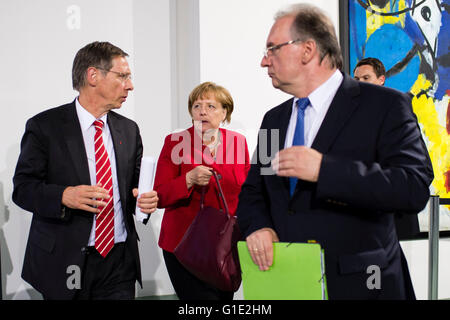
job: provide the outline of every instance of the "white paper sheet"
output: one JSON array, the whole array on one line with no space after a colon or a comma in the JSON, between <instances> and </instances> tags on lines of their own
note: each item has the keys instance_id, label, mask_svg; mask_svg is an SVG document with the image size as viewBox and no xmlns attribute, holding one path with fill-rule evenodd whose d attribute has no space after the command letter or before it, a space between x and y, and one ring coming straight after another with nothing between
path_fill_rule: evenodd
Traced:
<instances>
[{"instance_id":1,"label":"white paper sheet","mask_svg":"<svg viewBox=\"0 0 450 320\"><path fill-rule=\"evenodd\" d=\"M156 158L149 156L144 156L141 161L141 165L138 188L139 192L138 198L144 193L151 191L153 188L155 169L156 171ZM135 217L137 221L139 221L145 224L149 220L150 215L141 212L140 208L136 205Z\"/></svg>"}]
</instances>

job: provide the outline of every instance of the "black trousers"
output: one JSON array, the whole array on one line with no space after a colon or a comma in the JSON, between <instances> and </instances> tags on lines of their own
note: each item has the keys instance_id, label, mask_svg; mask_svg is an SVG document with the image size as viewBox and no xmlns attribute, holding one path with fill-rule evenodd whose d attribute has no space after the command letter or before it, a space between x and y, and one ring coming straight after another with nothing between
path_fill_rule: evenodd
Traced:
<instances>
[{"instance_id":1,"label":"black trousers","mask_svg":"<svg viewBox=\"0 0 450 320\"><path fill-rule=\"evenodd\" d=\"M180 300L215 300L228 301L233 300L234 293L219 290L200 280L184 268L173 253L163 250L163 254L167 270L173 286L177 295Z\"/></svg>"},{"instance_id":2,"label":"black trousers","mask_svg":"<svg viewBox=\"0 0 450 320\"><path fill-rule=\"evenodd\" d=\"M116 243L112 249L104 259L94 247L87 247L85 252L86 256L86 260L83 269L81 279L81 289L76 292L75 300L131 300L135 298L136 267L134 259L125 243Z\"/></svg>"}]
</instances>

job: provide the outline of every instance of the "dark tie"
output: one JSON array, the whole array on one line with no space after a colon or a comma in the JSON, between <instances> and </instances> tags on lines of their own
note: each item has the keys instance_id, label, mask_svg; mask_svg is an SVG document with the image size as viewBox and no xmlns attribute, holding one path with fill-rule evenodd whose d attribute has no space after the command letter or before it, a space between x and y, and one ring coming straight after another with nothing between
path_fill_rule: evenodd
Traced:
<instances>
[{"instance_id":1,"label":"dark tie","mask_svg":"<svg viewBox=\"0 0 450 320\"><path fill-rule=\"evenodd\" d=\"M309 106L310 102L308 98L301 98L297 100L297 119L294 136L292 145L295 146L300 145L304 145L304 119L305 109ZM297 181L298 179L294 177L289 177L290 185L290 195L292 196L296 187Z\"/></svg>"},{"instance_id":2,"label":"dark tie","mask_svg":"<svg viewBox=\"0 0 450 320\"><path fill-rule=\"evenodd\" d=\"M96 131L94 140L95 148L96 176L97 184L101 183L104 189L108 190L110 197L105 207L99 207L100 211L96 217L95 240L95 249L105 258L114 245L114 208L113 193L112 174L110 162L108 156L103 140L103 121L97 119L94 123Z\"/></svg>"}]
</instances>

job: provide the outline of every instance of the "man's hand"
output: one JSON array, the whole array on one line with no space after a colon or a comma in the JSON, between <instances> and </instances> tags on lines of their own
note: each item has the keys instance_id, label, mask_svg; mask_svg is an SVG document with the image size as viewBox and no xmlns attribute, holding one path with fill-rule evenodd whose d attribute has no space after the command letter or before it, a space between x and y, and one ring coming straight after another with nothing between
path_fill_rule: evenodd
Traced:
<instances>
[{"instance_id":1,"label":"man's hand","mask_svg":"<svg viewBox=\"0 0 450 320\"><path fill-rule=\"evenodd\" d=\"M289 177L295 177L302 180L313 182L317 182L319 175L320 168L323 156L320 152L305 146L294 146L283 150L282 150L277 153L272 161L272 168L278 176Z\"/></svg>"},{"instance_id":2,"label":"man's hand","mask_svg":"<svg viewBox=\"0 0 450 320\"><path fill-rule=\"evenodd\" d=\"M153 213L157 208L157 203L159 199L156 191L152 190L152 191L145 193L141 194L139 198L137 200L137 205L140 209L142 213L149 214ZM134 197L138 197L139 193L137 187L132 190Z\"/></svg>"},{"instance_id":3,"label":"man's hand","mask_svg":"<svg viewBox=\"0 0 450 320\"><path fill-rule=\"evenodd\" d=\"M208 184L212 174L211 168L201 165L200 165L189 171L186 175L186 180L187 188L189 189L194 185L204 186Z\"/></svg>"},{"instance_id":4,"label":"man's hand","mask_svg":"<svg viewBox=\"0 0 450 320\"><path fill-rule=\"evenodd\" d=\"M101 211L96 207L103 207L107 205L107 201L110 197L108 192L106 189L102 188L101 184L98 184L94 186L85 185L81 185L72 187L67 187L64 191L62 197L62 204L69 208L82 210L94 213L98 213Z\"/></svg>"},{"instance_id":5,"label":"man's hand","mask_svg":"<svg viewBox=\"0 0 450 320\"><path fill-rule=\"evenodd\" d=\"M269 269L273 262L273 242L279 242L278 236L274 230L270 228L263 228L256 231L251 234L246 238L247 246L253 261L258 266L261 271L265 271Z\"/></svg>"}]
</instances>

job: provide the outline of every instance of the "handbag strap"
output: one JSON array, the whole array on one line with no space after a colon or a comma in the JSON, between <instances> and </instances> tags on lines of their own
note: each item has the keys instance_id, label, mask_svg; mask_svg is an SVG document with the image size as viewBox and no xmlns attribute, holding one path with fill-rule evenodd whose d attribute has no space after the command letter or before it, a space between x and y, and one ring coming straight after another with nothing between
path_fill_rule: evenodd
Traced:
<instances>
[{"instance_id":1,"label":"handbag strap","mask_svg":"<svg viewBox=\"0 0 450 320\"><path fill-rule=\"evenodd\" d=\"M217 184L219 198L221 199L223 206L225 210L225 212L229 217L229 211L228 206L223 193L217 174L213 169L212 172ZM206 186L203 186L201 191L201 195L200 208L203 209L204 207L204 199L206 191Z\"/></svg>"}]
</instances>

